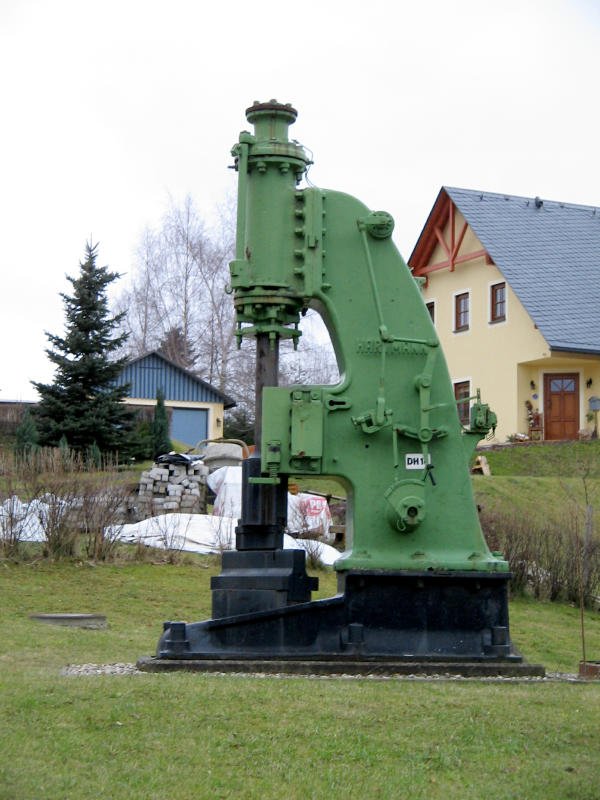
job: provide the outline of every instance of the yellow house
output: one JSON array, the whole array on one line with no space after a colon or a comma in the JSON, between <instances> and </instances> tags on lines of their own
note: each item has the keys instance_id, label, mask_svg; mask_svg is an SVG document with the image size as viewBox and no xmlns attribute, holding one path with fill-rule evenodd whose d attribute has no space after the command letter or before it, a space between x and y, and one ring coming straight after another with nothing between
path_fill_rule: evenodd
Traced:
<instances>
[{"instance_id":1,"label":"yellow house","mask_svg":"<svg viewBox=\"0 0 600 800\"><path fill-rule=\"evenodd\" d=\"M447 187L442 187L408 262L414 275L424 279L424 299L433 319L445 353L457 400L473 396L478 388L499 418L495 442L519 433L532 439L572 439L597 434L590 408L600 395L600 209L551 201ZM464 420L468 420L468 403L458 404Z\"/></svg>"}]
</instances>

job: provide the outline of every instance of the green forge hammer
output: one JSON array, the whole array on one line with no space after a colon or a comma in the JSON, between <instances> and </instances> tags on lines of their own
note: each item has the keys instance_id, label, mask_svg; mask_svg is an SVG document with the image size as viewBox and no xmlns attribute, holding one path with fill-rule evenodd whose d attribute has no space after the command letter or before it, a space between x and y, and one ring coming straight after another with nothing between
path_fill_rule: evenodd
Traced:
<instances>
[{"instance_id":1,"label":"green forge hammer","mask_svg":"<svg viewBox=\"0 0 600 800\"><path fill-rule=\"evenodd\" d=\"M239 337L256 337L258 354L257 411L261 459L260 473L249 480L275 486L290 475L335 476L345 485L350 499L346 533L350 548L338 561L335 569L438 569L507 572L507 561L489 551L482 534L472 492L468 464L476 443L495 425L495 416L479 401L472 406L470 428L460 425L453 389L436 332L421 296L420 288L391 240L394 222L387 212L372 212L356 199L340 192L298 187L310 161L301 145L288 139L288 128L297 118L293 107L273 102L255 104L246 111L255 133L243 132L233 150L239 181L236 259L230 265ZM299 316L310 307L319 311L330 333L342 378L338 386L299 386L278 389L274 364L280 338L299 339Z\"/></svg>"},{"instance_id":2,"label":"green forge hammer","mask_svg":"<svg viewBox=\"0 0 600 800\"><path fill-rule=\"evenodd\" d=\"M387 212L371 211L348 194L299 186L310 162L302 146L288 139L288 129L298 116L291 106L272 101L254 104L246 113L255 133L243 132L233 150L239 181L236 259L231 263L231 288L237 314L239 341L248 336L256 339L257 454L243 463L242 516L236 529L236 550L223 552L221 574L212 578L212 619L197 622L165 622L155 658L138 662L143 670L173 669L324 672L449 671L464 674L543 674L543 667L528 666L510 644L508 614L508 564L498 553L490 553L482 534L470 483L469 462L476 443L495 426L495 416L478 396L471 400L470 427L463 428L439 341L417 284L392 242L393 220ZM337 560L338 595L312 602L317 579L307 574L304 551L283 549L288 476L336 476L347 488L347 551ZM278 387L278 354L281 339L299 340L298 318L308 307L319 311L331 335L341 376L338 385Z\"/></svg>"}]
</instances>

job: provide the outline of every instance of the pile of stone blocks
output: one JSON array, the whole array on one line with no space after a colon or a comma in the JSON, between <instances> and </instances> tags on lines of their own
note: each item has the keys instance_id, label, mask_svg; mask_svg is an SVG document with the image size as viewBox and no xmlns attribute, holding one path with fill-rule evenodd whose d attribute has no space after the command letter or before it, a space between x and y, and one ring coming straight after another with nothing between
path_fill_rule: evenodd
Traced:
<instances>
[{"instance_id":1,"label":"pile of stone blocks","mask_svg":"<svg viewBox=\"0 0 600 800\"><path fill-rule=\"evenodd\" d=\"M198 460L187 464L156 464L149 470L141 474L138 495L139 513L153 515L170 512L193 513L206 513L206 478L209 472L208 467Z\"/></svg>"}]
</instances>

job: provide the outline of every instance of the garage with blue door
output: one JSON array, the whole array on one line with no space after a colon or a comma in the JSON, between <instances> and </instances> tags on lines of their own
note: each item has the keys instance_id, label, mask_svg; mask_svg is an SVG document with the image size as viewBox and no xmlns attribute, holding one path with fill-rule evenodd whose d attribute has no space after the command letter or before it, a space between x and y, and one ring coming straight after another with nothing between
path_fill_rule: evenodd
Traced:
<instances>
[{"instance_id":1,"label":"garage with blue door","mask_svg":"<svg viewBox=\"0 0 600 800\"><path fill-rule=\"evenodd\" d=\"M235 407L235 401L193 373L170 360L158 351L153 351L132 360L126 364L115 383L119 385L128 387L129 396L126 401L132 405L147 406L154 405L159 392L162 393L170 421L169 438L191 448L203 440L222 436L223 410Z\"/></svg>"},{"instance_id":2,"label":"garage with blue door","mask_svg":"<svg viewBox=\"0 0 600 800\"><path fill-rule=\"evenodd\" d=\"M171 438L190 446L194 446L199 442L208 438L208 409L179 408L173 406L170 429L170 434Z\"/></svg>"}]
</instances>

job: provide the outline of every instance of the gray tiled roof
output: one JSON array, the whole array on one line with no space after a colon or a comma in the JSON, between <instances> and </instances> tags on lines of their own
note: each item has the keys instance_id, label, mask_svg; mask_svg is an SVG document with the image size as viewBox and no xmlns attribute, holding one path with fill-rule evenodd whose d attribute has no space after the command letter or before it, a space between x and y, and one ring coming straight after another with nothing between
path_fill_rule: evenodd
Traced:
<instances>
[{"instance_id":1,"label":"gray tiled roof","mask_svg":"<svg viewBox=\"0 0 600 800\"><path fill-rule=\"evenodd\" d=\"M540 205L539 199L444 187L446 192L463 215L514 291L552 349L600 354L600 209L545 200Z\"/></svg>"}]
</instances>

